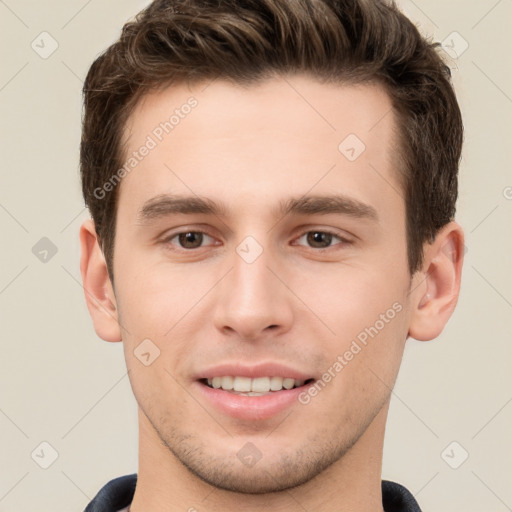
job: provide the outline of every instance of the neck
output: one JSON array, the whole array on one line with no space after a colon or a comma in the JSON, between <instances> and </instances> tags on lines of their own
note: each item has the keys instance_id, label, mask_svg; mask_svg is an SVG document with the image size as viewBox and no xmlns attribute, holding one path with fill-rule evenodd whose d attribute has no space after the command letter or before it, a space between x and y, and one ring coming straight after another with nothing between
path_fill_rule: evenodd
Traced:
<instances>
[{"instance_id":1,"label":"neck","mask_svg":"<svg viewBox=\"0 0 512 512\"><path fill-rule=\"evenodd\" d=\"M276 512L291 512L300 509L311 511L320 510L324 512L382 512L381 475L384 432L389 403L387 403L378 414L365 432L344 456L307 483L284 491L258 495L237 493L213 487L190 472L163 443L143 412L139 408L139 469L136 489L130 512L143 512L149 510L153 512L224 512L229 509L244 512L253 512L271 509Z\"/></svg>"}]
</instances>

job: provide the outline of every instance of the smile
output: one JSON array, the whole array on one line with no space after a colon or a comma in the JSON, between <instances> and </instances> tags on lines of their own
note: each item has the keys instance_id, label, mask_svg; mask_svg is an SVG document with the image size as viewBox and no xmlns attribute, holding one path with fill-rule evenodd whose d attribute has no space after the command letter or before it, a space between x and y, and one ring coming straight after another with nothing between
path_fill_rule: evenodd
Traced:
<instances>
[{"instance_id":1,"label":"smile","mask_svg":"<svg viewBox=\"0 0 512 512\"><path fill-rule=\"evenodd\" d=\"M308 379L308 381L294 379L276 376L270 377L260 377L254 378L239 376L217 376L217 377L206 379L206 385L211 388L224 390L236 394L246 396L263 396L267 394L301 387L314 379Z\"/></svg>"}]
</instances>

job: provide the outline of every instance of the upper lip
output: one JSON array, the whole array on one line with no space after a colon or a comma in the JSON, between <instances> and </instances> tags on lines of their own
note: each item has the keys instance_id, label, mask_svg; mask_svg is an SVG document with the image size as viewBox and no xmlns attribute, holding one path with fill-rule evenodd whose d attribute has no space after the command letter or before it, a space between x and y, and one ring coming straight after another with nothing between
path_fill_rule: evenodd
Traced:
<instances>
[{"instance_id":1,"label":"upper lip","mask_svg":"<svg viewBox=\"0 0 512 512\"><path fill-rule=\"evenodd\" d=\"M239 362L232 362L215 365L205 369L198 373L196 377L197 380L228 376L237 376L253 378L264 377L271 377L276 376L305 381L314 377L312 375L293 368L285 364L270 362L249 365Z\"/></svg>"}]
</instances>

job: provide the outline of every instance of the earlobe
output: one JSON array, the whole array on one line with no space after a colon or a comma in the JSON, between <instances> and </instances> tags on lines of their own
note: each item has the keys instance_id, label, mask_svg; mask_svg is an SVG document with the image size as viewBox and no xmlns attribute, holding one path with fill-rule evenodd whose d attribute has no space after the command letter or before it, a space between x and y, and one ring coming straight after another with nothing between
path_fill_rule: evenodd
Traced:
<instances>
[{"instance_id":1,"label":"earlobe","mask_svg":"<svg viewBox=\"0 0 512 512\"><path fill-rule=\"evenodd\" d=\"M454 310L459 296L464 250L464 236L462 228L455 222L451 222L440 230L433 242L425 247L424 265L421 272L417 272L412 281L411 304L412 312L409 330L409 336L420 341L429 341L440 335Z\"/></svg>"},{"instance_id":2,"label":"earlobe","mask_svg":"<svg viewBox=\"0 0 512 512\"><path fill-rule=\"evenodd\" d=\"M87 306L92 319L97 335L105 341L117 342L122 340L121 331L118 319L118 312L113 288L108 274L106 262L100 247L93 221L89 219L84 221L80 229L80 239L81 251L80 268Z\"/></svg>"}]
</instances>

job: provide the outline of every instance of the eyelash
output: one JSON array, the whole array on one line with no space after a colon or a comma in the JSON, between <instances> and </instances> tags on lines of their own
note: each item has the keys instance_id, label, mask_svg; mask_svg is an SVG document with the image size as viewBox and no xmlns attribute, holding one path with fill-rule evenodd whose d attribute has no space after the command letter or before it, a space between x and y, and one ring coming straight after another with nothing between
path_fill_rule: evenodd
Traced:
<instances>
[{"instance_id":1,"label":"eyelash","mask_svg":"<svg viewBox=\"0 0 512 512\"><path fill-rule=\"evenodd\" d=\"M297 238L294 240L299 240L305 236L311 233L320 233L328 235L338 239L343 246L347 245L351 245L353 242L347 239L332 231L328 230L313 229L304 232ZM162 243L172 245L171 241L183 234L191 233L198 234L202 234L207 236L213 239L213 236L204 231L196 230L185 230L173 234L167 237L163 241ZM328 250L334 247L339 244L334 244L327 247L322 247L320 248L307 246L308 248L316 250L316 252L320 252ZM179 247L178 251L179 250L186 252L190 252L204 248L204 246L193 248L187 248Z\"/></svg>"}]
</instances>

